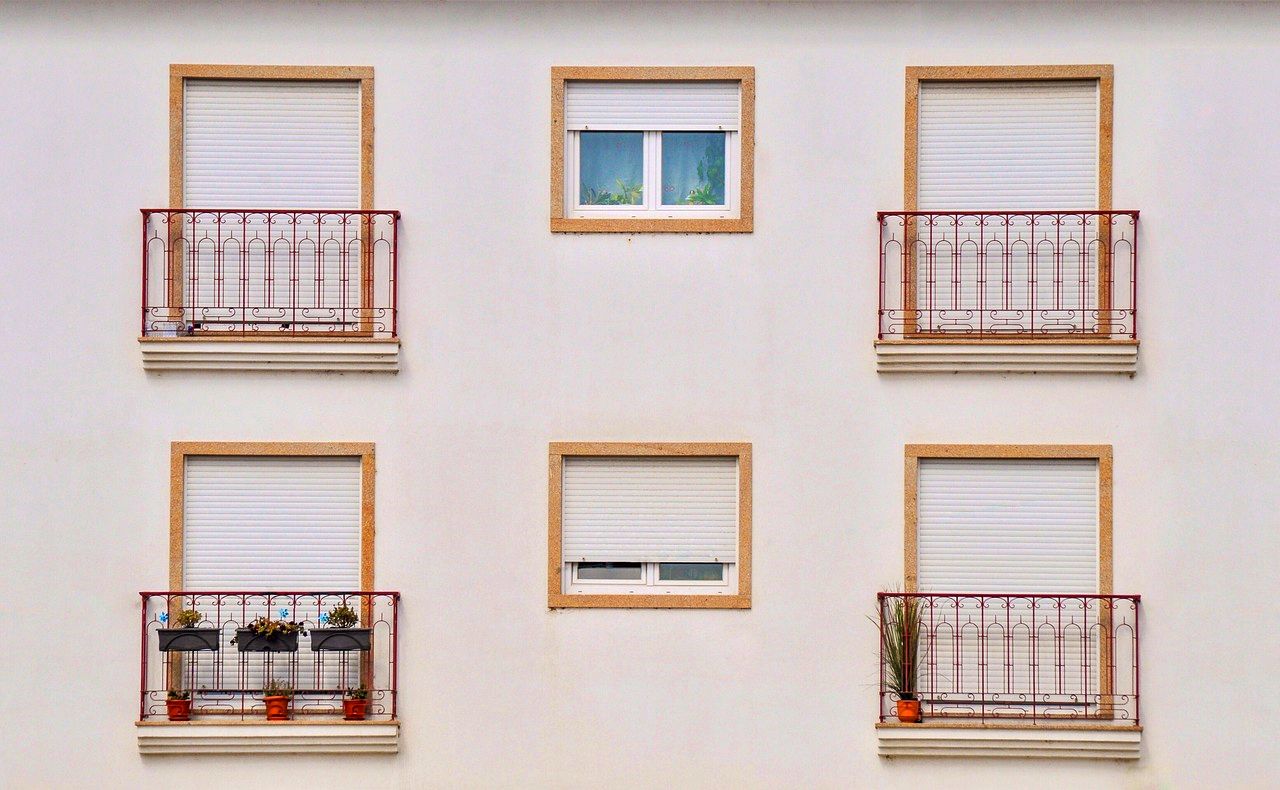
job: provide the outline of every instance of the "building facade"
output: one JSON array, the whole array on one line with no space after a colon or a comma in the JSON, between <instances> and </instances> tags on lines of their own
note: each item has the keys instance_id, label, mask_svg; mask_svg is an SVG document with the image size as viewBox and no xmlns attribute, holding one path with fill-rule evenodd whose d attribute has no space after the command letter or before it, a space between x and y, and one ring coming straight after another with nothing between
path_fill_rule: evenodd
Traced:
<instances>
[{"instance_id":1,"label":"building facade","mask_svg":"<svg viewBox=\"0 0 1280 790\"><path fill-rule=\"evenodd\" d=\"M1263 232L1280 205L1280 159L1271 143L1280 84L1280 8L1273 4L649 3L465 3L0 5L6 215L4 524L16 672L4 712L5 787L221 785L255 773L317 786L991 787L1268 787L1276 782L1276 525L1280 376L1267 305L1280 284Z\"/></svg>"}]
</instances>

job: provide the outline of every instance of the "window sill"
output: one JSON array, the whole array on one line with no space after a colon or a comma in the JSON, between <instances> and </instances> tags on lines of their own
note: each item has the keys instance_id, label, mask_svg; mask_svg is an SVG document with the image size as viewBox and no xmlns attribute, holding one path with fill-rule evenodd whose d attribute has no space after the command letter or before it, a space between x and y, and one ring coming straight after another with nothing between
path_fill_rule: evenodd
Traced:
<instances>
[{"instance_id":1,"label":"window sill","mask_svg":"<svg viewBox=\"0 0 1280 790\"><path fill-rule=\"evenodd\" d=\"M229 336L216 338L194 337L139 337L145 371L193 370L274 371L396 372L399 368L399 340L362 337L301 337L264 339Z\"/></svg>"},{"instance_id":2,"label":"window sill","mask_svg":"<svg viewBox=\"0 0 1280 790\"><path fill-rule=\"evenodd\" d=\"M551 232L582 233L749 233L753 231L753 221L751 217L729 218L674 219L670 218L576 218L552 218L551 223Z\"/></svg>"},{"instance_id":3,"label":"window sill","mask_svg":"<svg viewBox=\"0 0 1280 790\"><path fill-rule=\"evenodd\" d=\"M961 722L906 724L889 722L876 724L879 756L889 758L912 757L943 757L1038 758L1115 760L1138 760L1140 753L1142 728L1138 726L1105 724L1054 724L1022 725Z\"/></svg>"},{"instance_id":4,"label":"window sill","mask_svg":"<svg viewBox=\"0 0 1280 790\"><path fill-rule=\"evenodd\" d=\"M668 594L653 595L645 594L570 594L554 593L549 595L548 608L630 608L679 609L751 609L751 599L749 594L722 595Z\"/></svg>"},{"instance_id":5,"label":"window sill","mask_svg":"<svg viewBox=\"0 0 1280 790\"><path fill-rule=\"evenodd\" d=\"M136 722L138 747L141 754L299 754L370 753L393 754L398 752L399 721L370 721L348 722L337 719L320 722L302 721L270 722L180 722L158 721Z\"/></svg>"},{"instance_id":6,"label":"window sill","mask_svg":"<svg viewBox=\"0 0 1280 790\"><path fill-rule=\"evenodd\" d=\"M878 373L982 372L1021 373L1117 373L1133 375L1137 370L1138 341L1113 339L1090 340L1067 337L1035 339L965 339L933 338L882 340L875 342Z\"/></svg>"}]
</instances>

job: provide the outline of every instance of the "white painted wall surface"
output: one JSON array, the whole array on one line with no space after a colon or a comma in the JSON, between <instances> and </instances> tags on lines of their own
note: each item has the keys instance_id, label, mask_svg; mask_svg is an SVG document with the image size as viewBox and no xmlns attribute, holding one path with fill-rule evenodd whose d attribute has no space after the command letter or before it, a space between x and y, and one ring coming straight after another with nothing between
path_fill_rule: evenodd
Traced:
<instances>
[{"instance_id":1,"label":"white painted wall surface","mask_svg":"<svg viewBox=\"0 0 1280 790\"><path fill-rule=\"evenodd\" d=\"M1280 584L1277 580L1280 363L1275 337L1280 271L1267 239L1279 207L1280 6L853 4L610 6L448 4L244 6L0 5L0 244L3 377L0 384L4 633L10 682L0 701L0 786L224 786L260 771L281 782L399 787L1266 787L1276 781ZM902 579L902 444L910 442L1101 442L1115 445L1115 588L1143 595L1143 758L1134 765L963 761L885 762L875 756L874 592ZM377 442L377 583L404 592L401 754L360 758L141 758L135 745L138 590L166 585L170 440L367 440ZM1135 377L875 374L876 209L901 209L903 70L909 64L1115 63L1115 206L1142 210L1139 374ZM367 64L376 67L376 205L404 211L401 294L402 371L397 375L143 374L138 346L139 208L167 202L169 63ZM754 64L758 77L756 229L752 235L555 236L548 231L549 69L554 64ZM754 608L748 611L546 610L546 442L586 440L747 440L754 443Z\"/></svg>"}]
</instances>

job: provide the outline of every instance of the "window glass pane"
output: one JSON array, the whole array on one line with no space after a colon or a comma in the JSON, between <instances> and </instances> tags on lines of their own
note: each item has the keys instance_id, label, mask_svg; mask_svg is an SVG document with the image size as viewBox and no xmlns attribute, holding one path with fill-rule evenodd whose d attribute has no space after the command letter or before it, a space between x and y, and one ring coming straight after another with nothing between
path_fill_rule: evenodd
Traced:
<instances>
[{"instance_id":1,"label":"window glass pane","mask_svg":"<svg viewBox=\"0 0 1280 790\"><path fill-rule=\"evenodd\" d=\"M659 581L722 581L724 577L724 565L720 563L659 563Z\"/></svg>"},{"instance_id":2,"label":"window glass pane","mask_svg":"<svg viewBox=\"0 0 1280 790\"><path fill-rule=\"evenodd\" d=\"M643 201L643 132L593 132L585 131L580 133L579 145L580 205L640 205Z\"/></svg>"},{"instance_id":3,"label":"window glass pane","mask_svg":"<svg viewBox=\"0 0 1280 790\"><path fill-rule=\"evenodd\" d=\"M582 580L640 580L642 567L640 563L590 562L582 562L577 564L577 579Z\"/></svg>"},{"instance_id":4,"label":"window glass pane","mask_svg":"<svg viewBox=\"0 0 1280 790\"><path fill-rule=\"evenodd\" d=\"M725 150L726 132L662 132L662 204L667 205L725 205Z\"/></svg>"}]
</instances>

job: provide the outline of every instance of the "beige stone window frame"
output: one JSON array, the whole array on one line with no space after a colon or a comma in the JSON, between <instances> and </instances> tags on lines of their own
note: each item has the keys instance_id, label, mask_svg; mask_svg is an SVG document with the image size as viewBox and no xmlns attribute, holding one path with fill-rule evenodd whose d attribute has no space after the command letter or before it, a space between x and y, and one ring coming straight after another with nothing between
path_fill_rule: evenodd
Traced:
<instances>
[{"instance_id":1,"label":"beige stone window frame","mask_svg":"<svg viewBox=\"0 0 1280 790\"><path fill-rule=\"evenodd\" d=\"M619 442L553 442L549 444L548 547L548 608L624 608L749 609L751 605L752 458L752 444L739 442L669 442L647 443ZM737 568L738 592L732 595L664 594L567 594L563 592L562 495L564 457L602 457L707 456L736 457L738 464L738 545Z\"/></svg>"},{"instance_id":2,"label":"beige stone window frame","mask_svg":"<svg viewBox=\"0 0 1280 790\"><path fill-rule=\"evenodd\" d=\"M185 537L184 521L185 509L185 470L187 456L316 456L357 457L361 459L361 517L360 584L362 591L374 590L375 497L375 447L373 443L346 442L219 442L177 441L171 443L169 582L171 590L182 590Z\"/></svg>"},{"instance_id":3,"label":"beige stone window frame","mask_svg":"<svg viewBox=\"0 0 1280 790\"><path fill-rule=\"evenodd\" d=\"M753 231L755 68L750 66L625 67L621 66L558 66L551 69L551 207L550 228L552 232L640 233L663 232L708 233L748 233ZM738 216L734 218L602 218L569 217L565 203L565 127L564 108L565 82L576 80L611 81L737 81L740 85L740 167L738 173Z\"/></svg>"}]
</instances>

